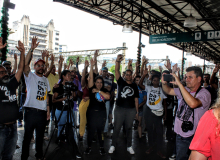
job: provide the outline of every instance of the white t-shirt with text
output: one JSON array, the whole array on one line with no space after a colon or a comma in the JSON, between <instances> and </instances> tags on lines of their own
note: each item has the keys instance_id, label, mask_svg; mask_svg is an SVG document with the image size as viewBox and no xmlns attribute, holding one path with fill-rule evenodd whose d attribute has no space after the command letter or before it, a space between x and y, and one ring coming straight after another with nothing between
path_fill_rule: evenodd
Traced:
<instances>
[{"instance_id":1,"label":"white t-shirt with text","mask_svg":"<svg viewBox=\"0 0 220 160\"><path fill-rule=\"evenodd\" d=\"M29 107L36 108L42 110L47 110L47 95L49 91L50 93L50 87L48 79L45 77L40 77L35 74L36 73L29 72L28 77L25 76L25 73L24 75L27 91L27 95L26 100L24 106L25 107Z\"/></svg>"},{"instance_id":2,"label":"white t-shirt with text","mask_svg":"<svg viewBox=\"0 0 220 160\"><path fill-rule=\"evenodd\" d=\"M147 100L146 105L152 110L158 110L163 109L163 104L162 106L163 99L166 99L167 98L164 94L161 87L155 88L152 86L145 85L145 90L147 93Z\"/></svg>"}]
</instances>

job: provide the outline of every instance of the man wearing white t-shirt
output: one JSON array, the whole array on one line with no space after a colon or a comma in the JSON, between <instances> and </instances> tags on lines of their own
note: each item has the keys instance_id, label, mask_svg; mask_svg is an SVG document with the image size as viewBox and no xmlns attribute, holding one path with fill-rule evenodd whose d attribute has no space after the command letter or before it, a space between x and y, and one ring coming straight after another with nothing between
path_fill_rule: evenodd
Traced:
<instances>
[{"instance_id":1,"label":"man wearing white t-shirt","mask_svg":"<svg viewBox=\"0 0 220 160\"><path fill-rule=\"evenodd\" d=\"M48 93L50 92L50 86L48 81L46 77L43 76L44 71L45 63L42 59L39 59L35 61L34 66L35 71L33 74L30 70L29 63L30 65L31 58L33 55L33 50L38 46L39 42L37 44L37 39L35 36L32 40L32 44L31 48L28 53L25 60L24 76L27 89L27 95L26 100L24 106L25 110L24 117L25 126L24 127L25 132L24 133L24 137L23 141L22 150L21 160L27 160L29 156L29 148L30 142L33 136L33 131L36 130L36 152L35 156L37 160L41 159L43 156L43 144L44 132L47 120L49 120L50 116L49 105Z\"/></svg>"}]
</instances>

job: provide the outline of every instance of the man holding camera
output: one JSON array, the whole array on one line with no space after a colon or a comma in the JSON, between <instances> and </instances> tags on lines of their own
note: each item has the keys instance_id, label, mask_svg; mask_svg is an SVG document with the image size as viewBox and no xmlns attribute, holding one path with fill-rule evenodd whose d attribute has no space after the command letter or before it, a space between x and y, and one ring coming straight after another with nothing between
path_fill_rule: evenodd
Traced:
<instances>
[{"instance_id":1,"label":"man holding camera","mask_svg":"<svg viewBox=\"0 0 220 160\"><path fill-rule=\"evenodd\" d=\"M193 66L192 67L188 67L186 70L186 87L183 86L180 81L178 77L174 74L172 74L175 79L175 81L169 83L172 83L178 86L178 88L171 88L167 85L167 81L164 81L164 77L162 75L162 85L164 92L168 94L168 95L177 96L179 103L175 119L174 131L175 131L177 135L176 138L176 150L177 154L176 156L176 160L188 160L190 152L189 150L189 146L193 137L199 121L200 119L203 115L208 109L210 105L211 101L211 96L209 92L205 89L201 87L202 76L202 72L201 68Z\"/></svg>"}]
</instances>

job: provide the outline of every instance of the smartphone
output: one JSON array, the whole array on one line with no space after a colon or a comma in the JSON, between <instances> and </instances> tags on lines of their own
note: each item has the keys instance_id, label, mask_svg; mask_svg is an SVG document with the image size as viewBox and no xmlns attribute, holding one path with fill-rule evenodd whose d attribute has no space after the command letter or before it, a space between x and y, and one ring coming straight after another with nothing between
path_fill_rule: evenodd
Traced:
<instances>
[{"instance_id":1,"label":"smartphone","mask_svg":"<svg viewBox=\"0 0 220 160\"><path fill-rule=\"evenodd\" d=\"M165 74L163 75L164 81L170 82L171 80L172 82L173 76L169 74Z\"/></svg>"}]
</instances>

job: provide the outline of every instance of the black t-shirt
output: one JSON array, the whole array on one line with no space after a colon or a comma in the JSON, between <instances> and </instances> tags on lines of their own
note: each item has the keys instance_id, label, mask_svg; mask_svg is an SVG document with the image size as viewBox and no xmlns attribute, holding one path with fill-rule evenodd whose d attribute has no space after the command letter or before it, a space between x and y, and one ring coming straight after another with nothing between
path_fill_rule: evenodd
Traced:
<instances>
[{"instance_id":1,"label":"black t-shirt","mask_svg":"<svg viewBox=\"0 0 220 160\"><path fill-rule=\"evenodd\" d=\"M55 88L53 88L53 93L56 93L54 92L58 93L58 95L56 99L57 100L63 98L64 94L63 84L61 83L60 82L59 87ZM57 102L52 104L56 106L55 107L59 110L62 110L64 105L64 101L60 102ZM68 106L65 106L64 109L65 112L68 108Z\"/></svg>"},{"instance_id":2,"label":"black t-shirt","mask_svg":"<svg viewBox=\"0 0 220 160\"><path fill-rule=\"evenodd\" d=\"M120 107L127 108L134 108L135 106L135 98L139 98L139 93L137 85L135 83L129 84L121 77L120 77L117 82L118 86L117 94L116 105Z\"/></svg>"},{"instance_id":3,"label":"black t-shirt","mask_svg":"<svg viewBox=\"0 0 220 160\"><path fill-rule=\"evenodd\" d=\"M105 103L106 100L104 98L101 94L97 93L92 93L92 91L95 87L96 89L95 84L93 87L89 88L90 103L88 109L99 110L97 111L106 110ZM105 88L103 88L100 90L106 93L107 91L109 94L109 91Z\"/></svg>"},{"instance_id":4,"label":"black t-shirt","mask_svg":"<svg viewBox=\"0 0 220 160\"><path fill-rule=\"evenodd\" d=\"M18 88L19 84L16 79L15 76L13 76L8 83L1 83L0 86L0 124L7 123L15 121L19 118L19 109L17 104L16 89Z\"/></svg>"}]
</instances>

